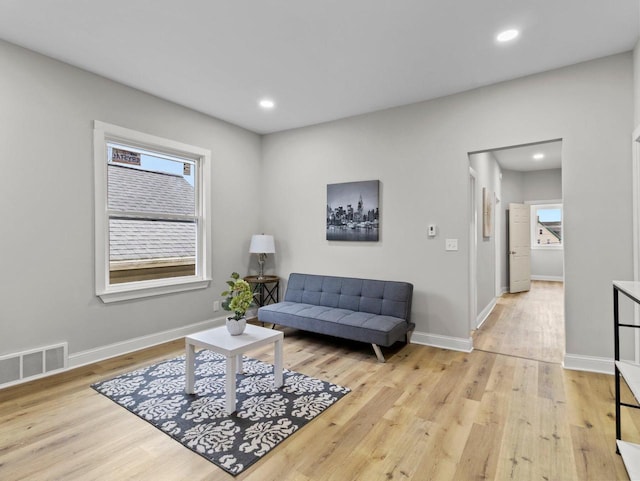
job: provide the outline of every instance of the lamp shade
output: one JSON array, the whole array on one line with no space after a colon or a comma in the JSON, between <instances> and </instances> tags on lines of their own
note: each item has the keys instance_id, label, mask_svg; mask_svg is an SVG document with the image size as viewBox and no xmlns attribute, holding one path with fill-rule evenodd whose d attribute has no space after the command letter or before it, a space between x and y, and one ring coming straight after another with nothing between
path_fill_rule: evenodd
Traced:
<instances>
[{"instance_id":1,"label":"lamp shade","mask_svg":"<svg viewBox=\"0 0 640 481\"><path fill-rule=\"evenodd\" d=\"M250 249L249 252L252 253L267 253L275 253L275 249L274 238L272 235L253 235L251 239Z\"/></svg>"}]
</instances>

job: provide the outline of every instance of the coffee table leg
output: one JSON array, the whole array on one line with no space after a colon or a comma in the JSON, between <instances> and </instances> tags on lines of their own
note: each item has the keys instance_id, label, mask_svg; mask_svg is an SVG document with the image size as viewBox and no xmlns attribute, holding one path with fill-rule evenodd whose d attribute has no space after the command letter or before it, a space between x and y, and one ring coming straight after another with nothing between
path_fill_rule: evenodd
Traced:
<instances>
[{"instance_id":1,"label":"coffee table leg","mask_svg":"<svg viewBox=\"0 0 640 481\"><path fill-rule=\"evenodd\" d=\"M185 348L186 351L185 368L186 381L185 390L187 394L194 394L194 379L195 375L194 373L195 369L194 365L195 351L195 346L187 341Z\"/></svg>"},{"instance_id":2,"label":"coffee table leg","mask_svg":"<svg viewBox=\"0 0 640 481\"><path fill-rule=\"evenodd\" d=\"M283 342L281 338L275 341L274 351L274 356L275 360L274 365L274 384L276 388L283 386Z\"/></svg>"},{"instance_id":3,"label":"coffee table leg","mask_svg":"<svg viewBox=\"0 0 640 481\"><path fill-rule=\"evenodd\" d=\"M226 361L226 376L225 399L226 411L229 415L236 411L236 382L237 360L236 356L227 356Z\"/></svg>"},{"instance_id":4,"label":"coffee table leg","mask_svg":"<svg viewBox=\"0 0 640 481\"><path fill-rule=\"evenodd\" d=\"M236 357L236 362L237 368L236 372L241 375L244 371L243 370L243 365L242 354L241 354Z\"/></svg>"}]
</instances>

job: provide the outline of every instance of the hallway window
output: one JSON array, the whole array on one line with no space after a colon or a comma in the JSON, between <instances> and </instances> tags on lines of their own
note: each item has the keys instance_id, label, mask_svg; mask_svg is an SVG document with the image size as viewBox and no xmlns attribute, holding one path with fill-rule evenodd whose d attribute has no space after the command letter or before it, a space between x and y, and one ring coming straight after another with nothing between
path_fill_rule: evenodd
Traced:
<instances>
[{"instance_id":1,"label":"hallway window","mask_svg":"<svg viewBox=\"0 0 640 481\"><path fill-rule=\"evenodd\" d=\"M94 130L96 207L96 293L105 302L115 301L207 287L210 274L208 269L210 220L207 207L210 203L205 194L209 192L208 169L210 153L206 150L96 121Z\"/></svg>"},{"instance_id":2,"label":"hallway window","mask_svg":"<svg viewBox=\"0 0 640 481\"><path fill-rule=\"evenodd\" d=\"M562 233L563 213L561 204L539 204L531 206L532 236L531 242L532 248L562 248Z\"/></svg>"}]
</instances>

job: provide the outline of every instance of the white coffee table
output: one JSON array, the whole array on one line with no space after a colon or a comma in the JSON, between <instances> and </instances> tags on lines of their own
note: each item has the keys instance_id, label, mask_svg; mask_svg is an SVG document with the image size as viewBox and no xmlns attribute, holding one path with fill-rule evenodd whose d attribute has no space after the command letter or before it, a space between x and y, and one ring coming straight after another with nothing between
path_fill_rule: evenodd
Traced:
<instances>
[{"instance_id":1,"label":"white coffee table","mask_svg":"<svg viewBox=\"0 0 640 481\"><path fill-rule=\"evenodd\" d=\"M228 415L236 411L236 373L242 373L242 354L249 350L274 342L274 384L276 388L283 386L283 332L248 324L243 334L236 336L231 336L225 326L211 329L190 335L185 337L186 357L186 393L194 394L195 374L195 347L202 347L226 356L225 410Z\"/></svg>"}]
</instances>

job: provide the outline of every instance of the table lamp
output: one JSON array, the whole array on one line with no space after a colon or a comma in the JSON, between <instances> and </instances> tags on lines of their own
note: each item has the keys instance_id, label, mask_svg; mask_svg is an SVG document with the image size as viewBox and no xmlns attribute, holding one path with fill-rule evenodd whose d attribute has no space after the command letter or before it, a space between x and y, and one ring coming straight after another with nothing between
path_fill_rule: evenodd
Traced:
<instances>
[{"instance_id":1,"label":"table lamp","mask_svg":"<svg viewBox=\"0 0 640 481\"><path fill-rule=\"evenodd\" d=\"M249 252L252 253L258 254L258 260L260 268L259 272L258 279L264 279L263 267L268 253L275 253L275 247L273 235L253 235L251 239L250 248Z\"/></svg>"}]
</instances>

